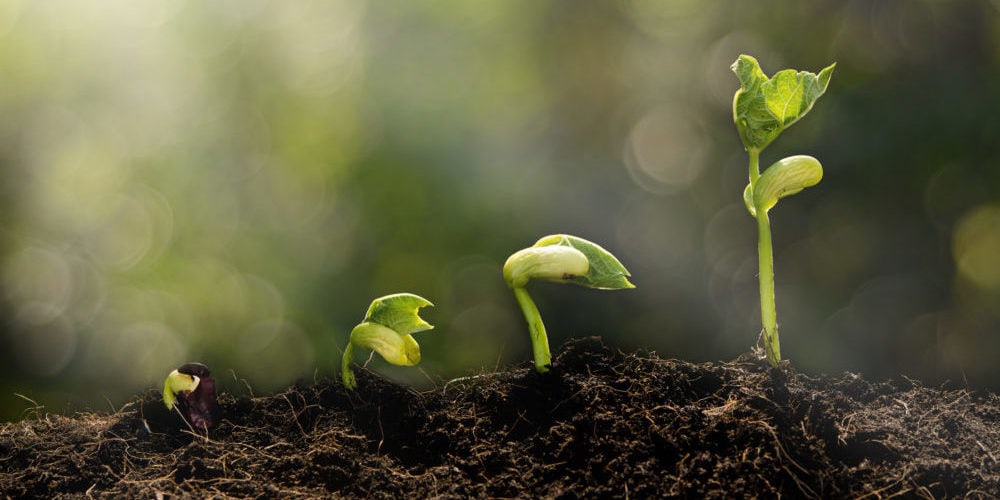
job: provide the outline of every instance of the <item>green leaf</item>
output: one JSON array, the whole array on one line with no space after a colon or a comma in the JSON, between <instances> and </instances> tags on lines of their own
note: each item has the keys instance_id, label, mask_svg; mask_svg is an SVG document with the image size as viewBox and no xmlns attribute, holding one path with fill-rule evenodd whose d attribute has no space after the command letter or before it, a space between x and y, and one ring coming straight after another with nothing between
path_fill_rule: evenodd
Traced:
<instances>
[{"instance_id":1,"label":"green leaf","mask_svg":"<svg viewBox=\"0 0 1000 500\"><path fill-rule=\"evenodd\" d=\"M419 363L421 357L419 345L411 335L403 334L375 322L363 322L353 329L350 336L350 342L355 346L371 349L377 352L389 363L399 366L413 366Z\"/></svg>"},{"instance_id":2,"label":"green leaf","mask_svg":"<svg viewBox=\"0 0 1000 500\"><path fill-rule=\"evenodd\" d=\"M765 75L755 58L742 54L732 65L732 69L740 81L742 88L735 93L733 107L734 120L745 147L749 150L761 151L784 130L806 115L820 96L824 93L832 76L836 63L830 65L816 74L808 72L788 69L780 71L770 78Z\"/></svg>"},{"instance_id":3,"label":"green leaf","mask_svg":"<svg viewBox=\"0 0 1000 500\"><path fill-rule=\"evenodd\" d=\"M823 172L820 162L815 158L803 154L782 159L767 168L757 181L754 190L753 203L757 210L769 211L777 202L781 198L795 194L820 182Z\"/></svg>"},{"instance_id":4,"label":"green leaf","mask_svg":"<svg viewBox=\"0 0 1000 500\"><path fill-rule=\"evenodd\" d=\"M574 236L563 234L544 236L532 246L536 248L550 246L564 246L573 248L583 253L589 262L589 268L585 274L570 277L564 281L591 288L602 289L621 289L634 288L633 284L628 281L630 274L624 266L609 252L593 242Z\"/></svg>"},{"instance_id":5,"label":"green leaf","mask_svg":"<svg viewBox=\"0 0 1000 500\"><path fill-rule=\"evenodd\" d=\"M402 334L408 334L431 329L434 327L419 317L419 308L434 305L429 301L417 295L408 293L400 293L377 298L372 302L366 314L364 321L380 324Z\"/></svg>"}]
</instances>

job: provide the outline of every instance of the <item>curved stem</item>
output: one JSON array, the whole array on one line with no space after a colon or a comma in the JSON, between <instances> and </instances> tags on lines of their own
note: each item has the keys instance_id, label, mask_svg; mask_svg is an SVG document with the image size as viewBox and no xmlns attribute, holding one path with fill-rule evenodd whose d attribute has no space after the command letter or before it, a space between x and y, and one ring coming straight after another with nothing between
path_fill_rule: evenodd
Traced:
<instances>
[{"instance_id":1,"label":"curved stem","mask_svg":"<svg viewBox=\"0 0 1000 500\"><path fill-rule=\"evenodd\" d=\"M753 149L749 149L747 150L749 157L749 183L754 187L760 175L759 166L759 150Z\"/></svg>"},{"instance_id":2,"label":"curved stem","mask_svg":"<svg viewBox=\"0 0 1000 500\"><path fill-rule=\"evenodd\" d=\"M758 209L756 217L758 224L759 283L761 306L761 318L765 350L769 363L776 368L781 359L776 317L773 262L773 253L769 220L767 211Z\"/></svg>"},{"instance_id":3,"label":"curved stem","mask_svg":"<svg viewBox=\"0 0 1000 500\"><path fill-rule=\"evenodd\" d=\"M341 365L341 375L344 386L348 389L353 390L357 388L357 383L354 375L350 367L350 365L353 359L353 343L349 342L343 354Z\"/></svg>"},{"instance_id":4,"label":"curved stem","mask_svg":"<svg viewBox=\"0 0 1000 500\"><path fill-rule=\"evenodd\" d=\"M546 330L537 307L524 288L518 287L512 289L516 299L523 312L529 327L536 369L540 373L545 373L549 371L551 364L551 359Z\"/></svg>"}]
</instances>

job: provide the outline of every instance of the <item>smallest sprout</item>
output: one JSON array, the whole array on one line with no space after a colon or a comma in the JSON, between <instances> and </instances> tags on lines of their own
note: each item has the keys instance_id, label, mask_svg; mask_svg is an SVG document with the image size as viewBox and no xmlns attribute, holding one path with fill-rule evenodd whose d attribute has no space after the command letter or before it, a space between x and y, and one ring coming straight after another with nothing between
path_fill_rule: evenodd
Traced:
<instances>
[{"instance_id":1,"label":"smallest sprout","mask_svg":"<svg viewBox=\"0 0 1000 500\"><path fill-rule=\"evenodd\" d=\"M512 290L529 326L536 369L540 373L548 372L551 366L551 356L544 324L536 306L526 291L526 286L532 279L561 283L569 283L596 289L620 289L635 288L626 278L631 275L620 262L609 252L596 244L578 237L562 234L543 237L531 247L520 250L509 257L503 267L504 279Z\"/></svg>"},{"instance_id":2,"label":"smallest sprout","mask_svg":"<svg viewBox=\"0 0 1000 500\"><path fill-rule=\"evenodd\" d=\"M370 306L363 321L352 330L349 342L342 357L341 370L342 380L346 388L353 390L357 388L357 381L350 367L354 347L371 349L378 353L388 362L397 366L414 366L421 361L420 347L410 334L434 328L419 316L419 308L434 305L429 301L415 294L401 293L381 297L374 300Z\"/></svg>"},{"instance_id":3,"label":"smallest sprout","mask_svg":"<svg viewBox=\"0 0 1000 500\"><path fill-rule=\"evenodd\" d=\"M169 373L165 380L162 395L163 401L168 410L177 410L192 427L201 430L207 430L216 426L220 418L220 409L218 404L214 380L207 366L200 363L187 363Z\"/></svg>"}]
</instances>

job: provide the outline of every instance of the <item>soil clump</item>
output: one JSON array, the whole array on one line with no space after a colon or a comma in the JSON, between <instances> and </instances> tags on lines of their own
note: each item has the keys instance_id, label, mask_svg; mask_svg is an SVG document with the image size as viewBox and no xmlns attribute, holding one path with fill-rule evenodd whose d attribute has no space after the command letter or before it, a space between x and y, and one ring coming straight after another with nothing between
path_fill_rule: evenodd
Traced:
<instances>
[{"instance_id":1,"label":"soil clump","mask_svg":"<svg viewBox=\"0 0 1000 500\"><path fill-rule=\"evenodd\" d=\"M551 373L540 375L527 363L510 370L455 379L432 391L417 392L358 369L359 391L349 394L338 381L326 380L297 385L265 397L220 396L224 422L207 434L193 432L163 407L158 390L146 392L113 414L37 415L0 426L0 493L7 498L114 496L431 498L617 498L786 496L795 498L914 497L997 498L1000 482L1000 399L996 394L925 387L912 380L870 382L857 375L809 376L789 367L774 370L749 355L731 362L692 363L662 358L652 353L621 353L592 338L573 340L562 347Z\"/></svg>"}]
</instances>

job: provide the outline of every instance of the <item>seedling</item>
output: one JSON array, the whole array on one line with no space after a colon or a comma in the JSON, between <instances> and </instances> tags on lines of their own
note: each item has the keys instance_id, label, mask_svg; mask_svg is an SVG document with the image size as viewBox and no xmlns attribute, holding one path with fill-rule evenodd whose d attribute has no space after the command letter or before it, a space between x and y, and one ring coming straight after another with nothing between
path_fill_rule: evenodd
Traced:
<instances>
[{"instance_id":1,"label":"seedling","mask_svg":"<svg viewBox=\"0 0 1000 500\"><path fill-rule=\"evenodd\" d=\"M743 54L731 65L742 86L734 95L733 110L734 121L749 157L749 182L742 195L747 209L758 222L759 285L761 302L762 336L767 360L776 368L781 360L775 305L773 255L768 211L782 198L796 193L819 182L824 174L819 161L809 156L791 156L778 161L761 173L759 169L759 158L761 151L786 129L808 113L817 99L825 92L836 63L823 69L817 74L789 69L780 71L769 78L762 71L756 59Z\"/></svg>"},{"instance_id":2,"label":"seedling","mask_svg":"<svg viewBox=\"0 0 1000 500\"><path fill-rule=\"evenodd\" d=\"M419 309L426 306L432 306L431 302L417 295L406 293L400 293L377 298L371 304L363 321L352 330L349 342L342 357L341 370L342 380L346 388L353 390L358 386L350 366L353 356L354 346L371 349L378 353L389 363L399 366L414 366L421 361L420 347L410 334L434 328L419 317Z\"/></svg>"},{"instance_id":3,"label":"seedling","mask_svg":"<svg viewBox=\"0 0 1000 500\"><path fill-rule=\"evenodd\" d=\"M220 413L214 381L207 366L200 363L187 363L170 373L165 381L162 395L164 403L168 410L177 410L193 428L206 431L218 424Z\"/></svg>"},{"instance_id":4,"label":"seedling","mask_svg":"<svg viewBox=\"0 0 1000 500\"><path fill-rule=\"evenodd\" d=\"M525 289L530 280L541 280L559 283L569 283L596 289L618 289L635 288L626 278L631 275L612 254L596 244L578 237L562 234L543 237L531 247L516 252L508 258L503 268L504 279L512 290L529 326L536 370L540 373L548 372L552 364L546 330L537 308Z\"/></svg>"}]
</instances>

